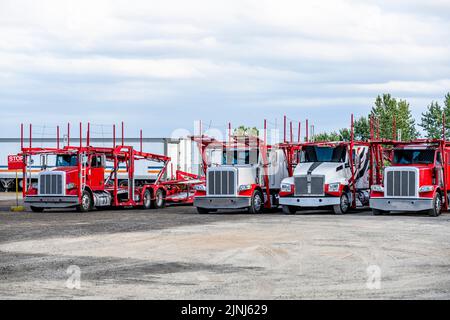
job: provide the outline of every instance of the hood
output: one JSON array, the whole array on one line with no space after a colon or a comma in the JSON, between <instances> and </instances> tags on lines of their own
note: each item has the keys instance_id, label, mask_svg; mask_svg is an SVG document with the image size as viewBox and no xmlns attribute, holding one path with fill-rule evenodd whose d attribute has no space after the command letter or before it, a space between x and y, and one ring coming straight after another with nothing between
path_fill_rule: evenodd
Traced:
<instances>
[{"instance_id":1,"label":"hood","mask_svg":"<svg viewBox=\"0 0 450 320\"><path fill-rule=\"evenodd\" d=\"M64 172L67 174L74 172L76 172L78 171L78 167L55 167L57 168L53 168L49 171L53 171Z\"/></svg>"},{"instance_id":2,"label":"hood","mask_svg":"<svg viewBox=\"0 0 450 320\"><path fill-rule=\"evenodd\" d=\"M341 179L345 177L345 163L327 162L313 162L311 163L301 163L296 167L294 172L294 176L302 176L310 174L313 175L325 175L325 182L337 182Z\"/></svg>"}]
</instances>

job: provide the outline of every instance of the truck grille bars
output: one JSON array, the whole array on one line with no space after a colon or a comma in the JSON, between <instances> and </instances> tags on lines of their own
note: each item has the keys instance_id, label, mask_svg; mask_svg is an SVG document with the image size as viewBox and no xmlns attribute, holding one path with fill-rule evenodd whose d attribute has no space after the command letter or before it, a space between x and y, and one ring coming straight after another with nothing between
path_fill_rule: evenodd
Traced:
<instances>
[{"instance_id":1,"label":"truck grille bars","mask_svg":"<svg viewBox=\"0 0 450 320\"><path fill-rule=\"evenodd\" d=\"M236 192L236 172L233 170L209 170L208 173L207 179L208 195L234 195Z\"/></svg>"},{"instance_id":2,"label":"truck grille bars","mask_svg":"<svg viewBox=\"0 0 450 320\"><path fill-rule=\"evenodd\" d=\"M416 197L417 195L416 175L416 171L410 170L394 170L386 172L386 183L385 181L386 195L388 197Z\"/></svg>"},{"instance_id":3,"label":"truck grille bars","mask_svg":"<svg viewBox=\"0 0 450 320\"><path fill-rule=\"evenodd\" d=\"M295 191L296 196L324 196L324 176L315 176L309 175L307 176L300 176L294 177Z\"/></svg>"},{"instance_id":4,"label":"truck grille bars","mask_svg":"<svg viewBox=\"0 0 450 320\"><path fill-rule=\"evenodd\" d=\"M57 173L54 172L50 173L42 173L39 177L39 195L52 196L60 196L65 194L64 177L64 173Z\"/></svg>"}]
</instances>

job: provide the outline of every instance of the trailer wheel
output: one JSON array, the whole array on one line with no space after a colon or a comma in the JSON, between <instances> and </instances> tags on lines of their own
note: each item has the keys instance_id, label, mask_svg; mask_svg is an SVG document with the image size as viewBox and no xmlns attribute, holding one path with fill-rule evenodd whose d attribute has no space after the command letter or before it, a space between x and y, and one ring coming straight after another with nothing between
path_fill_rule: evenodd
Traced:
<instances>
[{"instance_id":1,"label":"trailer wheel","mask_svg":"<svg viewBox=\"0 0 450 320\"><path fill-rule=\"evenodd\" d=\"M249 213L254 214L258 214L262 213L264 205L264 198L262 192L258 190L255 190L252 196L251 201L251 205L249 208Z\"/></svg>"},{"instance_id":2,"label":"trailer wheel","mask_svg":"<svg viewBox=\"0 0 450 320\"><path fill-rule=\"evenodd\" d=\"M31 206L32 207L30 207L33 212L40 213L44 212L45 209L43 208Z\"/></svg>"},{"instance_id":3,"label":"trailer wheel","mask_svg":"<svg viewBox=\"0 0 450 320\"><path fill-rule=\"evenodd\" d=\"M146 209L146 210L151 208L152 206L151 194L150 190L146 190L144 193L143 198L143 204L142 209Z\"/></svg>"},{"instance_id":4,"label":"trailer wheel","mask_svg":"<svg viewBox=\"0 0 450 320\"><path fill-rule=\"evenodd\" d=\"M283 205L282 207L282 211L284 214L291 215L295 214L297 211L297 207L293 206Z\"/></svg>"},{"instance_id":5,"label":"trailer wheel","mask_svg":"<svg viewBox=\"0 0 450 320\"><path fill-rule=\"evenodd\" d=\"M153 208L158 209L164 208L165 206L165 202L164 193L162 189L158 189L156 192L154 201L153 202Z\"/></svg>"},{"instance_id":6,"label":"trailer wheel","mask_svg":"<svg viewBox=\"0 0 450 320\"><path fill-rule=\"evenodd\" d=\"M93 201L91 195L88 191L85 190L82 195L82 200L80 205L78 206L77 207L77 211L80 212L88 212L93 209Z\"/></svg>"},{"instance_id":7,"label":"trailer wheel","mask_svg":"<svg viewBox=\"0 0 450 320\"><path fill-rule=\"evenodd\" d=\"M433 217L436 217L440 215L442 211L442 197L440 193L438 192L437 191L433 199L433 208L428 211L429 215Z\"/></svg>"},{"instance_id":8,"label":"trailer wheel","mask_svg":"<svg viewBox=\"0 0 450 320\"><path fill-rule=\"evenodd\" d=\"M347 193L343 193L340 198L340 204L336 205L333 206L333 209L334 213L338 215L347 213L349 211L350 205L349 197L348 197Z\"/></svg>"}]
</instances>

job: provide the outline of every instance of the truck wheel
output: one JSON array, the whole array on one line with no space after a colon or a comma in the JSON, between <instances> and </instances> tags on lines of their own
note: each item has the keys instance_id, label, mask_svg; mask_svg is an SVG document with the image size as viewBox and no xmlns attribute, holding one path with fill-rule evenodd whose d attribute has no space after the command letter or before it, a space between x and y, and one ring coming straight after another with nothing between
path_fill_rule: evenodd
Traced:
<instances>
[{"instance_id":1,"label":"truck wheel","mask_svg":"<svg viewBox=\"0 0 450 320\"><path fill-rule=\"evenodd\" d=\"M32 211L38 213L42 213L44 210L44 208L36 207L32 206L30 207Z\"/></svg>"},{"instance_id":2,"label":"truck wheel","mask_svg":"<svg viewBox=\"0 0 450 320\"><path fill-rule=\"evenodd\" d=\"M251 201L251 205L249 208L249 213L254 214L258 214L262 213L264 205L264 199L263 195L260 190L255 190L252 196Z\"/></svg>"},{"instance_id":3,"label":"truck wheel","mask_svg":"<svg viewBox=\"0 0 450 320\"><path fill-rule=\"evenodd\" d=\"M333 209L334 213L340 215L340 214L344 214L348 212L350 207L350 202L347 194L345 193L343 193L340 198L340 204L336 205L333 206Z\"/></svg>"},{"instance_id":4,"label":"truck wheel","mask_svg":"<svg viewBox=\"0 0 450 320\"><path fill-rule=\"evenodd\" d=\"M156 192L154 201L153 202L153 208L158 209L164 208L165 206L165 202L164 193L162 189L158 189Z\"/></svg>"},{"instance_id":5,"label":"truck wheel","mask_svg":"<svg viewBox=\"0 0 450 320\"><path fill-rule=\"evenodd\" d=\"M382 210L376 209L372 209L372 214L375 216L382 215L386 213L387 212Z\"/></svg>"},{"instance_id":6,"label":"truck wheel","mask_svg":"<svg viewBox=\"0 0 450 320\"><path fill-rule=\"evenodd\" d=\"M442 211L442 197L440 193L438 192L437 191L433 199L433 208L429 210L429 215L433 217L436 217L440 215Z\"/></svg>"},{"instance_id":7,"label":"truck wheel","mask_svg":"<svg viewBox=\"0 0 450 320\"><path fill-rule=\"evenodd\" d=\"M294 206L283 205L282 207L282 211L284 214L291 215L295 214L297 212L297 208Z\"/></svg>"},{"instance_id":8,"label":"truck wheel","mask_svg":"<svg viewBox=\"0 0 450 320\"><path fill-rule=\"evenodd\" d=\"M81 204L77 207L77 211L80 212L87 212L93 209L93 201L91 196L89 192L85 190L82 195L82 199Z\"/></svg>"},{"instance_id":9,"label":"truck wheel","mask_svg":"<svg viewBox=\"0 0 450 320\"><path fill-rule=\"evenodd\" d=\"M205 208L197 207L197 212L200 214L209 214L211 211L210 210Z\"/></svg>"},{"instance_id":10,"label":"truck wheel","mask_svg":"<svg viewBox=\"0 0 450 320\"><path fill-rule=\"evenodd\" d=\"M146 209L146 210L151 208L152 206L151 194L150 190L146 190L144 193L143 198L143 202L142 209Z\"/></svg>"}]
</instances>

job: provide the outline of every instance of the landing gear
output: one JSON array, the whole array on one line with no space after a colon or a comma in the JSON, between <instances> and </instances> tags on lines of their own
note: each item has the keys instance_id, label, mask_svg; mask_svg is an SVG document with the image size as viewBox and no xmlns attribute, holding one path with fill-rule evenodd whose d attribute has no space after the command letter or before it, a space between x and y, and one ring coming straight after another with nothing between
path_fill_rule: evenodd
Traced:
<instances>
[{"instance_id":1,"label":"landing gear","mask_svg":"<svg viewBox=\"0 0 450 320\"><path fill-rule=\"evenodd\" d=\"M344 214L348 212L350 208L350 203L349 198L347 193L343 193L340 198L340 204L336 205L333 206L333 210L335 214L339 215Z\"/></svg>"}]
</instances>

